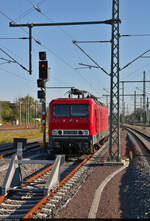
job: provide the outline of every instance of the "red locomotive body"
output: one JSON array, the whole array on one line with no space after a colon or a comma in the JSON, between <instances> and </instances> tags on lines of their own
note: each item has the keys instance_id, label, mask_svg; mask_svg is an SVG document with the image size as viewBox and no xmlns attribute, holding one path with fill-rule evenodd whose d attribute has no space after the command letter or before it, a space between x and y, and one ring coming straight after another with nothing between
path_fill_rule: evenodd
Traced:
<instances>
[{"instance_id":1,"label":"red locomotive body","mask_svg":"<svg viewBox=\"0 0 150 221\"><path fill-rule=\"evenodd\" d=\"M49 141L50 145L54 150L54 152L64 153L69 152L73 150L78 151L76 150L81 150L85 152L93 152L93 147L98 145L108 134L108 109L101 103L92 98L62 98L56 99L51 101L49 105L49 120L48 124L49 130Z\"/></svg>"}]
</instances>

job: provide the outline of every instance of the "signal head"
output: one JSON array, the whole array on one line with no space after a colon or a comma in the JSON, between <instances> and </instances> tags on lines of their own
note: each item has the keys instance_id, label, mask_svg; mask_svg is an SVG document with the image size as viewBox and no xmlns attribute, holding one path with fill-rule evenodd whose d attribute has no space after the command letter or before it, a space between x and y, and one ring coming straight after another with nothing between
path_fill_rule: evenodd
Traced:
<instances>
[{"instance_id":1,"label":"signal head","mask_svg":"<svg viewBox=\"0 0 150 221\"><path fill-rule=\"evenodd\" d=\"M40 91L37 92L38 99L45 99L45 91L42 90Z\"/></svg>"},{"instance_id":2,"label":"signal head","mask_svg":"<svg viewBox=\"0 0 150 221\"><path fill-rule=\"evenodd\" d=\"M39 52L39 59L42 60L46 60L46 52L45 51L41 52L43 51Z\"/></svg>"},{"instance_id":3,"label":"signal head","mask_svg":"<svg viewBox=\"0 0 150 221\"><path fill-rule=\"evenodd\" d=\"M43 61L39 61L39 79L47 80L48 78L48 61L46 60L41 60Z\"/></svg>"}]
</instances>

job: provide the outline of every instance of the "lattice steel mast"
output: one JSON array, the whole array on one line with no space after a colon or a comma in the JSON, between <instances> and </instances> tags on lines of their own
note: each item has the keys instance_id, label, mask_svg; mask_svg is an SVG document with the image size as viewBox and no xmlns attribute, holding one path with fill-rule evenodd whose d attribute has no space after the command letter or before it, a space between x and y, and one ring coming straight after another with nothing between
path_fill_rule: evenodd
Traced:
<instances>
[{"instance_id":1,"label":"lattice steel mast","mask_svg":"<svg viewBox=\"0 0 150 221\"><path fill-rule=\"evenodd\" d=\"M109 160L115 160L120 161L120 116L120 111L119 106L120 108L119 99L119 82L120 78L119 53L119 48L120 28L120 23L121 23L119 15L119 0L113 0L112 9L112 20L117 22L112 22L112 38L111 57L111 71L110 90L110 130L109 149ZM112 148L112 145L115 145L115 148Z\"/></svg>"}]
</instances>

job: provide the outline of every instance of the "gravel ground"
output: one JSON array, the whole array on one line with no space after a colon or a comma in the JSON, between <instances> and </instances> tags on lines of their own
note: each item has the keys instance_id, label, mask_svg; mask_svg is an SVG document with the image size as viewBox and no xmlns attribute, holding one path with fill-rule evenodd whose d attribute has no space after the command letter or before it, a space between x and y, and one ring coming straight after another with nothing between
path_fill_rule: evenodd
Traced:
<instances>
[{"instance_id":1,"label":"gravel ground","mask_svg":"<svg viewBox=\"0 0 150 221\"><path fill-rule=\"evenodd\" d=\"M89 213L95 192L95 191L103 180L109 175L121 167L122 166L104 166L100 164L98 164L95 169L93 173L89 176L85 182L72 199L66 204L64 208L60 210L55 218L87 218ZM109 196L110 195L110 191L114 193L111 198L115 200L115 202L113 206L115 207L117 212L117 216L112 212L114 214L113 218L117 218L120 217L120 211L118 211L118 208L119 200L117 200L116 194L113 189L113 192L112 190L112 186L109 191L106 199L104 195L104 201L100 201L101 208L99 208L97 215L97 218L112 218L112 216L110 216L110 212L108 211L108 207L109 205L109 208L112 203ZM122 144L121 153L122 151L122 156L126 157L126 139L124 139L126 135L126 133L124 130L122 135L121 136ZM119 187L118 184L115 188L118 194L119 194ZM104 215L100 214L99 213L100 209L102 209L103 212L104 210ZM107 156L106 154L105 159L107 159L108 155ZM105 193L105 189L104 187L104 191ZM103 198L103 194L102 192L102 196ZM119 177L121 173L120 172ZM104 206L107 205L106 207Z\"/></svg>"},{"instance_id":2,"label":"gravel ground","mask_svg":"<svg viewBox=\"0 0 150 221\"><path fill-rule=\"evenodd\" d=\"M150 218L150 193L149 189L150 185L150 164L145 158L140 156L136 156L130 162L129 166L114 177L105 187L102 193L100 201L96 218ZM54 218L88 218L89 213L95 192L95 191L103 180L109 175L121 167L122 166L104 166L101 164L96 164L93 173L88 176L82 186L78 189L73 198L68 201L63 208L59 210L57 214ZM121 156L125 159L130 147L131 143L127 141L126 132L121 130ZM33 165L31 168L28 164L29 168L25 167L23 169L23 177L29 176L33 171L37 170L37 165ZM2 185L4 175L7 171L3 169L4 164L0 160L0 168L3 170L0 170L0 184ZM38 165L40 170L43 165Z\"/></svg>"},{"instance_id":3,"label":"gravel ground","mask_svg":"<svg viewBox=\"0 0 150 221\"><path fill-rule=\"evenodd\" d=\"M150 168L149 164L145 158L141 157L135 157L130 163L128 167L115 176L105 187L102 193L100 201L96 218L124 218L122 219L131 218L150 218L150 193L149 189L150 185ZM66 204L64 208L59 211L56 218L88 218L89 211L92 203L95 191L103 180L110 174L114 171L120 167L113 166L97 166L94 172L88 178L85 183L78 191L74 197ZM121 154L124 158L130 147L131 143L127 141L126 135L126 131L121 131Z\"/></svg>"},{"instance_id":4,"label":"gravel ground","mask_svg":"<svg viewBox=\"0 0 150 221\"><path fill-rule=\"evenodd\" d=\"M140 219L146 218L150 218L150 193L149 189L150 185L150 166L145 162L140 159L137 158L131 162L126 172L122 178L120 190L121 202L120 207L122 210L121 217L126 218L142 218Z\"/></svg>"},{"instance_id":5,"label":"gravel ground","mask_svg":"<svg viewBox=\"0 0 150 221\"><path fill-rule=\"evenodd\" d=\"M68 203L65 208L58 213L56 217L57 218L87 218L91 207L91 202L92 202L95 191L98 187L100 183L101 182L110 174L116 170L116 168L114 167L109 166L105 167L105 169L100 166L97 167L94 173L92 173L85 183L79 190L73 198ZM103 168L101 169L101 171L99 167Z\"/></svg>"}]
</instances>

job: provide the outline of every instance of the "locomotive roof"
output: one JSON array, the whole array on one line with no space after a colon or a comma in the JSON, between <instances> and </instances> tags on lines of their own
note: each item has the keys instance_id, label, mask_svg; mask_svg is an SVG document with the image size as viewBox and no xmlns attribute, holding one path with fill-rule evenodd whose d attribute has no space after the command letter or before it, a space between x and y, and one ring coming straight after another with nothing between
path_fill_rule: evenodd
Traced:
<instances>
[{"instance_id":1,"label":"locomotive roof","mask_svg":"<svg viewBox=\"0 0 150 221\"><path fill-rule=\"evenodd\" d=\"M68 98L59 98L55 100L63 99L70 100L70 99L79 100L88 100L86 99L90 100L88 99L92 100L91 99L95 101L95 103L101 106L107 107L104 105L106 104L104 104L97 99L99 98L93 95L87 91L83 90L79 90L79 89L73 87L73 88L70 89L67 93L69 94ZM78 96L75 98L72 96L74 95Z\"/></svg>"},{"instance_id":2,"label":"locomotive roof","mask_svg":"<svg viewBox=\"0 0 150 221\"><path fill-rule=\"evenodd\" d=\"M92 100L98 105L106 107L106 105L105 104L101 102L96 99L89 97L85 97L83 98L58 98L53 100L53 101L56 100L68 100L66 101L73 100L81 100L79 101L85 100L83 101L88 100Z\"/></svg>"}]
</instances>

